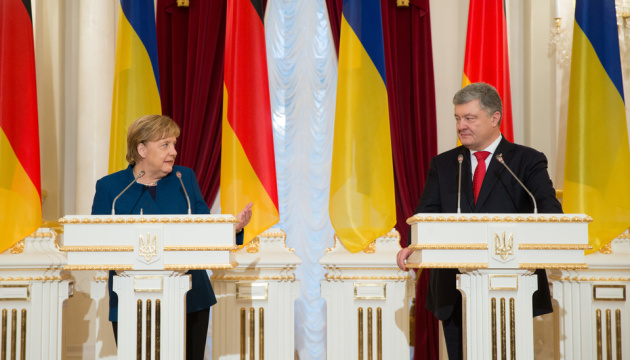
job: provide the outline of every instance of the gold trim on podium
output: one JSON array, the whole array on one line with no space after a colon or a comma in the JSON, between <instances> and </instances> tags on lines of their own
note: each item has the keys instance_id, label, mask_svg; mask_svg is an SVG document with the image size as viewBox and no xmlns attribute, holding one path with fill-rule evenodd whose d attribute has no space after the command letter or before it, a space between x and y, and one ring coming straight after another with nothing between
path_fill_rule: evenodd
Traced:
<instances>
[{"instance_id":1,"label":"gold trim on podium","mask_svg":"<svg viewBox=\"0 0 630 360\"><path fill-rule=\"evenodd\" d=\"M488 244L426 244L414 244L407 247L412 250L488 250Z\"/></svg>"}]
</instances>

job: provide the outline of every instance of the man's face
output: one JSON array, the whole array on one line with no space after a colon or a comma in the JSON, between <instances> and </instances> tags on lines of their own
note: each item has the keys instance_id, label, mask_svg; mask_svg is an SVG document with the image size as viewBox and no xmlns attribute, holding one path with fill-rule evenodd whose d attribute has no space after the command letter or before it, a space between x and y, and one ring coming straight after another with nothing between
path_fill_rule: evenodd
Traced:
<instances>
[{"instance_id":1,"label":"man's face","mask_svg":"<svg viewBox=\"0 0 630 360\"><path fill-rule=\"evenodd\" d=\"M474 100L467 103L459 105L455 105L454 114L456 122L458 137L461 143L470 150L482 150L488 147L493 141L497 139L500 133L499 125L500 115L498 111L493 114L488 114L486 110L480 108L479 100Z\"/></svg>"}]
</instances>

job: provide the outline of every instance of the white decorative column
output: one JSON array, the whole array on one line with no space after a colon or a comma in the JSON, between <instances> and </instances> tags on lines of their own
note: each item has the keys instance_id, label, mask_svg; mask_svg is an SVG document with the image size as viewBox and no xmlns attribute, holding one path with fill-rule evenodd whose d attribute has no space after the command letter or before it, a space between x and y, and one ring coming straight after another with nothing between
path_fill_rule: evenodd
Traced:
<instances>
[{"instance_id":1,"label":"white decorative column","mask_svg":"<svg viewBox=\"0 0 630 360\"><path fill-rule=\"evenodd\" d=\"M627 231L603 249L604 253L598 252L585 256L589 268L580 270L553 270L549 278L553 285L553 297L558 303L559 308L556 317L559 334L557 341L559 350L558 359L567 359L578 360L597 359L626 360L630 359L630 303L627 292L630 288L630 235Z\"/></svg>"},{"instance_id":2,"label":"white decorative column","mask_svg":"<svg viewBox=\"0 0 630 360\"><path fill-rule=\"evenodd\" d=\"M66 256L59 251L55 243L56 233L48 228L40 228L33 234L0 255L0 337L0 359L27 359L31 360L62 359L62 324L63 302L72 295L72 283L63 269L66 264Z\"/></svg>"},{"instance_id":3,"label":"white decorative column","mask_svg":"<svg viewBox=\"0 0 630 360\"><path fill-rule=\"evenodd\" d=\"M118 5L114 2L98 0L83 0L78 2L79 8L78 51L78 73L77 78L78 90L76 134L77 147L76 156L76 205L73 213L80 214L89 214L95 190L96 180L107 174L109 154L109 139L113 90L116 29L116 17Z\"/></svg>"},{"instance_id":4,"label":"white decorative column","mask_svg":"<svg viewBox=\"0 0 630 360\"><path fill-rule=\"evenodd\" d=\"M239 264L237 268L224 270L214 270L211 279L218 303L212 307L212 360L244 359L294 360L294 303L299 291L299 283L295 279L295 268L302 262L292 249L286 248L286 237L285 232L270 230L253 240L235 253L235 259Z\"/></svg>"},{"instance_id":5,"label":"white decorative column","mask_svg":"<svg viewBox=\"0 0 630 360\"><path fill-rule=\"evenodd\" d=\"M396 263L396 255L400 249L398 232L393 231L382 237L378 238L362 251L351 254L335 236L335 246L319 261L328 272L321 284L322 297L327 300L327 359L332 360L361 359L409 359L410 354L409 341L409 303L415 295L415 285L408 273L400 270Z\"/></svg>"}]
</instances>

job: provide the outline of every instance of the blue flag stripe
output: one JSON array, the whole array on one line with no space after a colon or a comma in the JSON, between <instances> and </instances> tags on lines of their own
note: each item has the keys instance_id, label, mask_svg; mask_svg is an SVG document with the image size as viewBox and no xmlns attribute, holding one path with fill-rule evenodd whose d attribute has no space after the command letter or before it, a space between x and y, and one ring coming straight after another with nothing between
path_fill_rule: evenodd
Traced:
<instances>
[{"instance_id":1,"label":"blue flag stripe","mask_svg":"<svg viewBox=\"0 0 630 360\"><path fill-rule=\"evenodd\" d=\"M383 38L380 1L368 0L344 0L342 13L348 23L361 42L364 48L377 69L384 83L387 84L386 79Z\"/></svg>"},{"instance_id":2,"label":"blue flag stripe","mask_svg":"<svg viewBox=\"0 0 630 360\"><path fill-rule=\"evenodd\" d=\"M575 16L575 20L591 43L603 67L624 100L624 96L622 78L620 54L616 21L616 14L614 0L578 0L576 4Z\"/></svg>"},{"instance_id":3,"label":"blue flag stripe","mask_svg":"<svg viewBox=\"0 0 630 360\"><path fill-rule=\"evenodd\" d=\"M120 0L122 10L126 18L144 45L152 64L154 75L159 93L160 87L157 48L157 40L154 4L153 0Z\"/></svg>"}]
</instances>

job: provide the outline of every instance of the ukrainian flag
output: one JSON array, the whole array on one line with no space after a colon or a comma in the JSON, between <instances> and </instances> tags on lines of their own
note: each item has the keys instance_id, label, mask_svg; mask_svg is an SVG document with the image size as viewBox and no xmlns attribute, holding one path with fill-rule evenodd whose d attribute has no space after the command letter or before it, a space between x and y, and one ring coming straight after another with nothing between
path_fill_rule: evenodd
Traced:
<instances>
[{"instance_id":1,"label":"ukrainian flag","mask_svg":"<svg viewBox=\"0 0 630 360\"><path fill-rule=\"evenodd\" d=\"M384 235L393 228L396 222L395 194L385 68L385 64L380 1L344 0L343 5L339 56L337 97L333 147L329 210L331 222L340 240L349 251L356 252L363 249L378 237Z\"/></svg>"},{"instance_id":2,"label":"ukrainian flag","mask_svg":"<svg viewBox=\"0 0 630 360\"><path fill-rule=\"evenodd\" d=\"M619 45L614 0L578 0L576 4L570 84L565 165L563 209L568 213L585 213L593 217L593 221L589 226L589 242L594 252L604 246L630 226L630 187L627 182L630 177L630 154L627 131Z\"/></svg>"},{"instance_id":3,"label":"ukrainian flag","mask_svg":"<svg viewBox=\"0 0 630 360\"><path fill-rule=\"evenodd\" d=\"M128 126L136 119L147 114L161 114L161 105L159 87L159 77L154 0L120 0L116 46L115 71L110 140L109 174L128 167L125 157L127 151L126 144Z\"/></svg>"}]
</instances>

